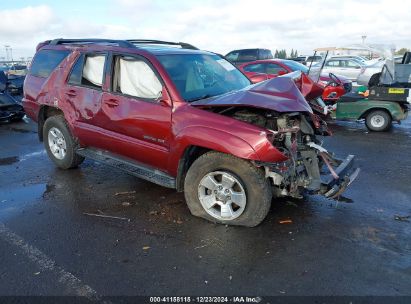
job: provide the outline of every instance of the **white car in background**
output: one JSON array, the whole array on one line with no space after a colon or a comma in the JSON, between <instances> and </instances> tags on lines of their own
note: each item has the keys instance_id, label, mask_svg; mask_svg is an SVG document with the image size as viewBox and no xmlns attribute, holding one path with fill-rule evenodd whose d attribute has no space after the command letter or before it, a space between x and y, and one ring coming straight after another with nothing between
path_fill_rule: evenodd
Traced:
<instances>
[{"instance_id":1,"label":"white car in background","mask_svg":"<svg viewBox=\"0 0 411 304\"><path fill-rule=\"evenodd\" d=\"M366 64L362 62L352 58L342 57L338 57L336 58L331 58L326 61L323 70L327 74L331 73L341 75L347 78L352 81L356 81L358 77L362 70L366 68Z\"/></svg>"},{"instance_id":2,"label":"white car in background","mask_svg":"<svg viewBox=\"0 0 411 304\"><path fill-rule=\"evenodd\" d=\"M355 55L333 55L328 59L341 59L339 58L346 59L353 59L362 62L366 64L368 60L363 57Z\"/></svg>"},{"instance_id":3,"label":"white car in background","mask_svg":"<svg viewBox=\"0 0 411 304\"><path fill-rule=\"evenodd\" d=\"M310 55L300 55L299 57L289 59L298 62L307 66L313 66L317 64L322 61L322 56L318 55L314 56Z\"/></svg>"},{"instance_id":4,"label":"white car in background","mask_svg":"<svg viewBox=\"0 0 411 304\"><path fill-rule=\"evenodd\" d=\"M372 76L376 74L381 72L383 67L385 63L385 61L379 61L371 65L366 66L363 70L362 68L361 71L357 79L357 84L367 86L369 85L369 82Z\"/></svg>"}]
</instances>

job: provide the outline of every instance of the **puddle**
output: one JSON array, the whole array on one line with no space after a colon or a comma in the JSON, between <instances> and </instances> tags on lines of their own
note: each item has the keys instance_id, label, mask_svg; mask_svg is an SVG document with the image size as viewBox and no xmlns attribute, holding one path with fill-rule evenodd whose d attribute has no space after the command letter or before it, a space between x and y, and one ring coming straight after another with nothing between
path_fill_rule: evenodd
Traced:
<instances>
[{"instance_id":1,"label":"puddle","mask_svg":"<svg viewBox=\"0 0 411 304\"><path fill-rule=\"evenodd\" d=\"M34 152L27 154L23 155L20 160L23 161L24 161L30 158L39 156L47 154L46 153L45 149L40 151Z\"/></svg>"},{"instance_id":2,"label":"puddle","mask_svg":"<svg viewBox=\"0 0 411 304\"><path fill-rule=\"evenodd\" d=\"M30 130L24 129L22 129L14 127L11 127L7 128L11 131L12 131L20 133L36 133L38 132Z\"/></svg>"},{"instance_id":3,"label":"puddle","mask_svg":"<svg viewBox=\"0 0 411 304\"><path fill-rule=\"evenodd\" d=\"M36 185L31 185L16 187L5 189L0 190L0 203L9 202L15 202L32 200L38 198L42 197L43 194L46 190L46 184L34 184Z\"/></svg>"},{"instance_id":4,"label":"puddle","mask_svg":"<svg viewBox=\"0 0 411 304\"><path fill-rule=\"evenodd\" d=\"M0 158L0 166L10 165L19 161L19 158L16 156L11 156L13 157Z\"/></svg>"},{"instance_id":5,"label":"puddle","mask_svg":"<svg viewBox=\"0 0 411 304\"><path fill-rule=\"evenodd\" d=\"M43 194L46 190L46 184L36 184L32 185L22 186L4 189L4 188L0 190L0 218L11 214L19 211L25 206L37 201Z\"/></svg>"}]
</instances>

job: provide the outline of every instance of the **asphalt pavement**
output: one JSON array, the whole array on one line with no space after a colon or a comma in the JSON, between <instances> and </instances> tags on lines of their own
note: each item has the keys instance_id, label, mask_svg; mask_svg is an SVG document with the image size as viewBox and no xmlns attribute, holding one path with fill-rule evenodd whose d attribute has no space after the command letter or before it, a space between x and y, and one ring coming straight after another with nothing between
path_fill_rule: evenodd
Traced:
<instances>
[{"instance_id":1,"label":"asphalt pavement","mask_svg":"<svg viewBox=\"0 0 411 304\"><path fill-rule=\"evenodd\" d=\"M411 191L410 182L411 160L411 118L399 125L395 125L392 131L384 133L369 133L362 123L332 123L335 136L325 139L325 147L339 155L355 154L357 163L361 168L361 174L338 202L311 195L302 200L274 200L272 208L266 220L256 228L229 227L210 223L190 215L182 194L147 182L87 159L80 168L66 171L57 169L47 157L42 144L38 141L36 125L30 121L0 125L0 295L82 295L94 300L102 296L131 295L245 295L266 296L313 295L386 296L411 295L411 217Z\"/></svg>"}]
</instances>

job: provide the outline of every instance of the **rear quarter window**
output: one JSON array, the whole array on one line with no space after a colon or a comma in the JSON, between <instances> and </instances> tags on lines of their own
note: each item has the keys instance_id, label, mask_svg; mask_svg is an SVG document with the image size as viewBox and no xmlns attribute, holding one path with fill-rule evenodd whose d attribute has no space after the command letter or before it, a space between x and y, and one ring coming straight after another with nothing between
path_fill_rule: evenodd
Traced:
<instances>
[{"instance_id":1,"label":"rear quarter window","mask_svg":"<svg viewBox=\"0 0 411 304\"><path fill-rule=\"evenodd\" d=\"M42 77L47 78L56 67L61 63L64 58L66 58L70 51L61 50L40 50L35 56L31 65L29 73L34 76Z\"/></svg>"}]
</instances>

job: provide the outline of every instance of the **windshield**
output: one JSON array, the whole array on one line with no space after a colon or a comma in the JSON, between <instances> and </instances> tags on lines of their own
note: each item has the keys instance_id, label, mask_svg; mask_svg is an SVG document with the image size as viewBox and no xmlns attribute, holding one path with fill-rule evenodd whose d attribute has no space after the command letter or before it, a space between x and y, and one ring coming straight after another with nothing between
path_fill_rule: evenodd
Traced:
<instances>
[{"instance_id":1,"label":"windshield","mask_svg":"<svg viewBox=\"0 0 411 304\"><path fill-rule=\"evenodd\" d=\"M302 64L295 61L291 61L291 60L289 61L283 61L282 63L286 65L288 67L293 71L300 71L306 73L308 73L308 67Z\"/></svg>"},{"instance_id":2,"label":"windshield","mask_svg":"<svg viewBox=\"0 0 411 304\"><path fill-rule=\"evenodd\" d=\"M176 87L183 98L188 102L224 94L234 90L239 90L250 85L250 81L239 70L226 60L217 55L191 54L171 54L167 55L158 55L157 57L167 71Z\"/></svg>"}]
</instances>

